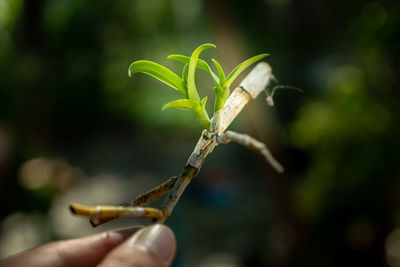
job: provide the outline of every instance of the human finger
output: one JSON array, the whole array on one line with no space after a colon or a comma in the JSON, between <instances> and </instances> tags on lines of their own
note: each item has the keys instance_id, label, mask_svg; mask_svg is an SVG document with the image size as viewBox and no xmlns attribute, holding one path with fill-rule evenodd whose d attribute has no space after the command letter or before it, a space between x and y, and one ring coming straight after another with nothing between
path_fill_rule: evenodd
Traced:
<instances>
[{"instance_id":1,"label":"human finger","mask_svg":"<svg viewBox=\"0 0 400 267\"><path fill-rule=\"evenodd\" d=\"M110 252L100 264L101 267L116 266L125 266L123 267L136 266L161 267L170 266L176 253L176 239L171 229L164 225L160 224L157 224L144 228L137 232L123 243Z\"/></svg>"},{"instance_id":2,"label":"human finger","mask_svg":"<svg viewBox=\"0 0 400 267\"><path fill-rule=\"evenodd\" d=\"M13 266L17 267L22 266L37 266L42 267L53 266L57 267L78 266L94 266L100 262L109 252L124 241L130 236L142 227L136 227L115 231L109 231L82 238L54 242L43 246L26 251L0 261L0 266Z\"/></svg>"}]
</instances>

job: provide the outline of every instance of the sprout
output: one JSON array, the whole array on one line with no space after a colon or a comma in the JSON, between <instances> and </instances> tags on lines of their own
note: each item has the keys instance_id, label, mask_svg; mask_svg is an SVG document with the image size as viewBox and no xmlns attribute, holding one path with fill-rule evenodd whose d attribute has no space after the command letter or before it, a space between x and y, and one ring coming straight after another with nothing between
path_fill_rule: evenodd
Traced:
<instances>
[{"instance_id":1,"label":"sprout","mask_svg":"<svg viewBox=\"0 0 400 267\"><path fill-rule=\"evenodd\" d=\"M197 68L201 69L209 73L215 85L214 89L215 95L214 111L222 109L230 93L229 87L232 83L239 75L243 71L252 64L268 55L269 54L261 54L245 61L236 66L230 74L226 76L220 64L214 58L212 61L217 71L218 75L213 72L207 62L199 58L202 51L209 48L217 48L212 44L204 44L195 49L190 57L182 55L174 54L167 57L170 59L185 63L182 72L182 79L177 75L165 67L156 63L150 61L144 60L135 61L130 65L128 73L131 78L133 74L141 72L153 76L162 82L179 91L184 98L166 103L162 108L163 111L168 108L174 108L190 110L194 113L200 123L207 129L209 129L210 121L208 114L205 108L207 97L200 99L195 83L195 73Z\"/></svg>"}]
</instances>

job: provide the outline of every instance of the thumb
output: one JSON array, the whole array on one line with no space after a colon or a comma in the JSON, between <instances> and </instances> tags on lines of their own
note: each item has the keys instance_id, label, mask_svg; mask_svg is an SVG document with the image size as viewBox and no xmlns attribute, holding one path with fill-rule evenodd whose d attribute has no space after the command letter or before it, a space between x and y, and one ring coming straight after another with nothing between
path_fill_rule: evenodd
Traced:
<instances>
[{"instance_id":1,"label":"thumb","mask_svg":"<svg viewBox=\"0 0 400 267\"><path fill-rule=\"evenodd\" d=\"M158 267L170 266L176 252L176 239L171 229L164 225L160 224L156 224L151 226L144 228L137 232L127 240L109 253L100 264L100 266L153 266Z\"/></svg>"}]
</instances>

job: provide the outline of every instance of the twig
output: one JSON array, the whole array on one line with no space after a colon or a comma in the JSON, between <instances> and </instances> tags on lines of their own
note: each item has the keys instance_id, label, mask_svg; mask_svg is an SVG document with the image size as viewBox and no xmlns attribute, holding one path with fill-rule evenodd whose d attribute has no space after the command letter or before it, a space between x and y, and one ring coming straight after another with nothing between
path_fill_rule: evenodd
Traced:
<instances>
[{"instance_id":1,"label":"twig","mask_svg":"<svg viewBox=\"0 0 400 267\"><path fill-rule=\"evenodd\" d=\"M283 173L284 169L280 163L275 159L265 144L246 134L241 134L236 132L230 131L226 131L223 135L217 136L218 143L222 144L226 144L232 141L244 146L259 153L264 156L264 157L270 164L278 173Z\"/></svg>"}]
</instances>

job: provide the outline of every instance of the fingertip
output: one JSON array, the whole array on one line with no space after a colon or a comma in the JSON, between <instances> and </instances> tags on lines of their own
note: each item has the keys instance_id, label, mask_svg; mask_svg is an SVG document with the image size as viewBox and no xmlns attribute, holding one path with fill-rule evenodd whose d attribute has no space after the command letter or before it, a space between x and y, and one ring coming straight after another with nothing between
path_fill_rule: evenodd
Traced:
<instances>
[{"instance_id":1,"label":"fingertip","mask_svg":"<svg viewBox=\"0 0 400 267\"><path fill-rule=\"evenodd\" d=\"M127 241L128 245L132 247L136 247L143 248L150 251L152 253L162 262L166 264L171 263L175 255L176 251L176 240L174 234L170 228L162 224L156 224L149 227L143 229L139 231L129 239Z\"/></svg>"},{"instance_id":2,"label":"fingertip","mask_svg":"<svg viewBox=\"0 0 400 267\"><path fill-rule=\"evenodd\" d=\"M164 225L156 224L151 226L141 229L119 246L114 249L102 262L102 266L113 266L117 265L128 266L170 266L176 253L176 240L174 234L171 229Z\"/></svg>"}]
</instances>

